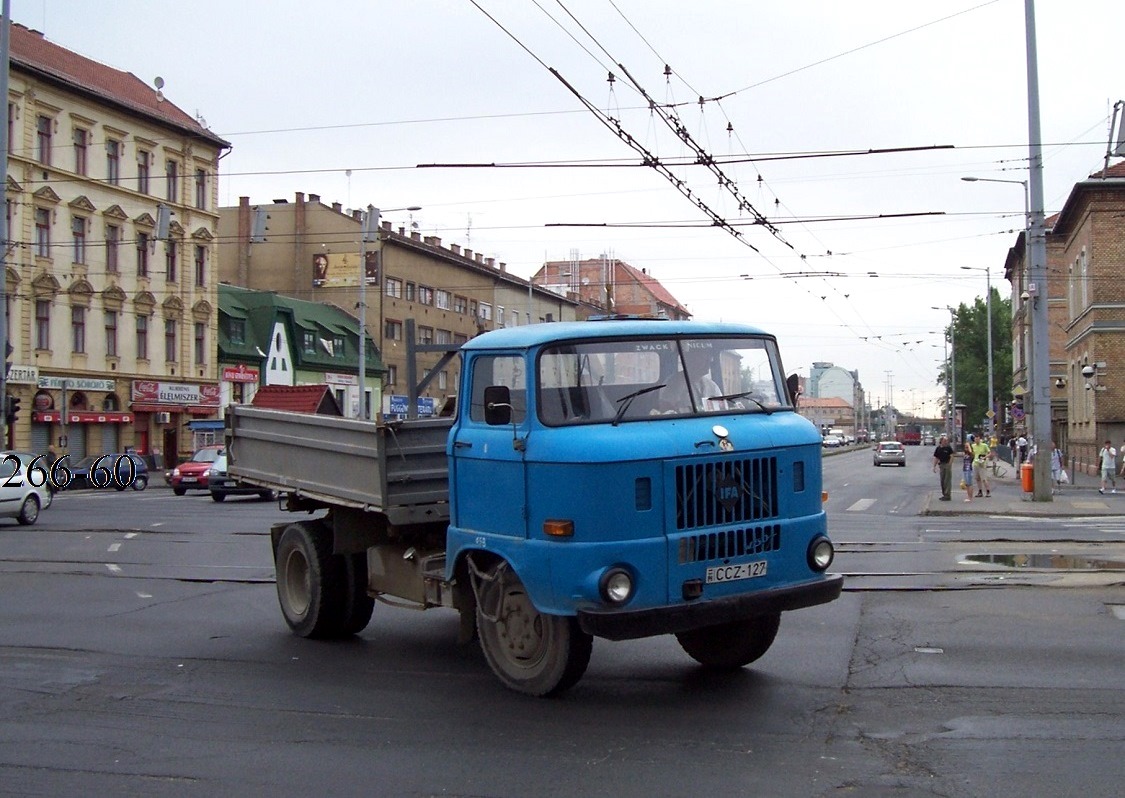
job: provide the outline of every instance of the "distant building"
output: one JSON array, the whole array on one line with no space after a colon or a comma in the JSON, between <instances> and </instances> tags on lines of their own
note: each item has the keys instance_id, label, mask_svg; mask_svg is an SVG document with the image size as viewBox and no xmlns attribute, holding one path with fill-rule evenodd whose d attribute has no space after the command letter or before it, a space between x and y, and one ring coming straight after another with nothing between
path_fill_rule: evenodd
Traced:
<instances>
[{"instance_id":1,"label":"distant building","mask_svg":"<svg viewBox=\"0 0 1125 798\"><path fill-rule=\"evenodd\" d=\"M638 269L618 259L606 256L596 258L580 259L576 253L570 261L548 261L532 278L532 282L564 296L572 296L584 304L586 312L647 316L680 320L691 318L691 314L662 284L643 269Z\"/></svg>"},{"instance_id":2,"label":"distant building","mask_svg":"<svg viewBox=\"0 0 1125 798\"><path fill-rule=\"evenodd\" d=\"M824 398L801 397L798 403L798 412L824 432L829 429L836 428L842 429L845 434L854 436L856 432L855 414L854 409L851 405L842 399L836 397Z\"/></svg>"},{"instance_id":3,"label":"distant building","mask_svg":"<svg viewBox=\"0 0 1125 798\"><path fill-rule=\"evenodd\" d=\"M855 409L854 420L856 431L870 428L865 392L859 380L858 371L847 370L830 362L813 362L808 381L808 397L818 399L839 398Z\"/></svg>"}]
</instances>

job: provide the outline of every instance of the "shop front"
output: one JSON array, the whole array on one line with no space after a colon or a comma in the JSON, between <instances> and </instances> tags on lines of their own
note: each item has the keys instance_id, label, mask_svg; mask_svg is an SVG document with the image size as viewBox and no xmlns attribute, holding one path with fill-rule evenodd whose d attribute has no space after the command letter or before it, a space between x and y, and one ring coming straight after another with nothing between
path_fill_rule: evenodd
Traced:
<instances>
[{"instance_id":1,"label":"shop front","mask_svg":"<svg viewBox=\"0 0 1125 798\"><path fill-rule=\"evenodd\" d=\"M218 420L220 405L220 385L213 383L184 383L149 380L133 380L132 385L132 409L136 417L135 430L139 440L144 439L146 448L150 450L158 468L172 465L189 458L194 450L195 438L191 423L198 420Z\"/></svg>"},{"instance_id":2,"label":"shop front","mask_svg":"<svg viewBox=\"0 0 1125 798\"><path fill-rule=\"evenodd\" d=\"M41 453L69 454L71 463L88 456L119 452L135 447L133 431L134 413L123 408L116 380L106 379L43 375L37 378L36 391L31 400L30 450Z\"/></svg>"}]
</instances>

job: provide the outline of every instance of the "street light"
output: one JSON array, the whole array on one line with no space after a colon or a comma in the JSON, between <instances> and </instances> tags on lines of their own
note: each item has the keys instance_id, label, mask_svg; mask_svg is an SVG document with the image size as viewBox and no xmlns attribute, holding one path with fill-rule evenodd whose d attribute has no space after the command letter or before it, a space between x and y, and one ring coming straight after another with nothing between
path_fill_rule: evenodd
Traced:
<instances>
[{"instance_id":1,"label":"street light","mask_svg":"<svg viewBox=\"0 0 1125 798\"><path fill-rule=\"evenodd\" d=\"M366 348L367 326L366 322L367 244L372 241L377 241L381 210L369 204L362 217L361 254L359 269L359 296L358 307L360 315L358 365L360 418L365 421L370 419L369 408L366 399ZM408 206L410 207L385 209L389 211L419 211L422 206ZM376 273L381 275L381 253L376 249L376 256L380 258L379 268Z\"/></svg>"},{"instance_id":2,"label":"street light","mask_svg":"<svg viewBox=\"0 0 1125 798\"><path fill-rule=\"evenodd\" d=\"M1025 231L1028 227L1030 222L1030 207L1029 184L1026 180L1001 179L997 178L986 178L971 176L962 176L961 180L967 182L987 182L1017 184L1023 186L1025 197Z\"/></svg>"},{"instance_id":3,"label":"street light","mask_svg":"<svg viewBox=\"0 0 1125 798\"><path fill-rule=\"evenodd\" d=\"M993 350L992 327L990 274L990 267L983 267L986 274L987 354L987 372L988 388L987 392L988 408L988 427L990 442L995 433L995 420L993 386ZM979 267L961 266L962 270L983 270Z\"/></svg>"}]
</instances>

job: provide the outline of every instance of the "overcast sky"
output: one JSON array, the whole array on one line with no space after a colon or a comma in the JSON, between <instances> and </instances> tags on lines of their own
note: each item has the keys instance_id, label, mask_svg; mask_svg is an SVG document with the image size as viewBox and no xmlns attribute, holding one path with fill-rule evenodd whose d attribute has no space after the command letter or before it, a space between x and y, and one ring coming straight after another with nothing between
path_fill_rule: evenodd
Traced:
<instances>
[{"instance_id":1,"label":"overcast sky","mask_svg":"<svg viewBox=\"0 0 1125 798\"><path fill-rule=\"evenodd\" d=\"M387 211L383 217L503 261L514 274L527 278L546 260L612 255L654 275L698 318L750 322L778 335L787 369L807 376L814 360L857 370L875 405L892 389L896 406L935 414L947 311L930 309L983 298L987 273L1004 296L1003 261L1023 224L1024 188L1017 183L962 182L961 176L1017 181L1029 179L1024 0L946 0L936 3L864 0L693 0L400 0L396 2L257 0L12 1L13 20L44 32L51 41L150 81L161 76L166 97L234 144L221 166L220 198L226 206L247 195L254 204L310 192L349 208L422 206L421 212ZM1046 213L1058 212L1074 183L1103 167L1113 103L1125 97L1125 63L1117 40L1120 0L1041 0L1036 5ZM607 117L692 191L689 200L613 131ZM730 188L704 166L680 166L701 150L717 159ZM689 141L676 137L649 100L675 114ZM509 164L520 168L426 167L435 164ZM712 226L712 213L742 235ZM911 151L858 155L874 148Z\"/></svg>"}]
</instances>

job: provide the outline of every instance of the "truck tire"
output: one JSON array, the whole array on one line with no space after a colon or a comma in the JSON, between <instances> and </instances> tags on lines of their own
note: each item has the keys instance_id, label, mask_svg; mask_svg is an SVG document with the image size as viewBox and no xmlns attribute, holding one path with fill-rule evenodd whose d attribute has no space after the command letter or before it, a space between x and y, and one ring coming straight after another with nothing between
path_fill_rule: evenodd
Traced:
<instances>
[{"instance_id":1,"label":"truck tire","mask_svg":"<svg viewBox=\"0 0 1125 798\"><path fill-rule=\"evenodd\" d=\"M774 640L779 627L780 613L772 613L714 626L706 627L676 634L676 638L685 652L698 662L709 668L719 670L735 670L755 661L767 652Z\"/></svg>"},{"instance_id":2,"label":"truck tire","mask_svg":"<svg viewBox=\"0 0 1125 798\"><path fill-rule=\"evenodd\" d=\"M349 636L359 633L367 627L373 612L374 600L368 593L367 566L366 553L355 553L341 556L345 563L346 593L340 628L341 636Z\"/></svg>"},{"instance_id":3,"label":"truck tire","mask_svg":"<svg viewBox=\"0 0 1125 798\"><path fill-rule=\"evenodd\" d=\"M278 598L285 620L294 633L302 637L327 639L346 636L344 619L347 612L347 571L345 558L331 553L331 540L327 529L319 522L301 522L288 525L279 539L275 563Z\"/></svg>"},{"instance_id":4,"label":"truck tire","mask_svg":"<svg viewBox=\"0 0 1125 798\"><path fill-rule=\"evenodd\" d=\"M481 648L489 665L500 681L513 690L533 696L552 696L567 690L579 681L588 666L592 648L592 637L581 631L575 618L540 613L534 606L519 579L506 562L501 561L484 573L477 582L477 627Z\"/></svg>"}]
</instances>

